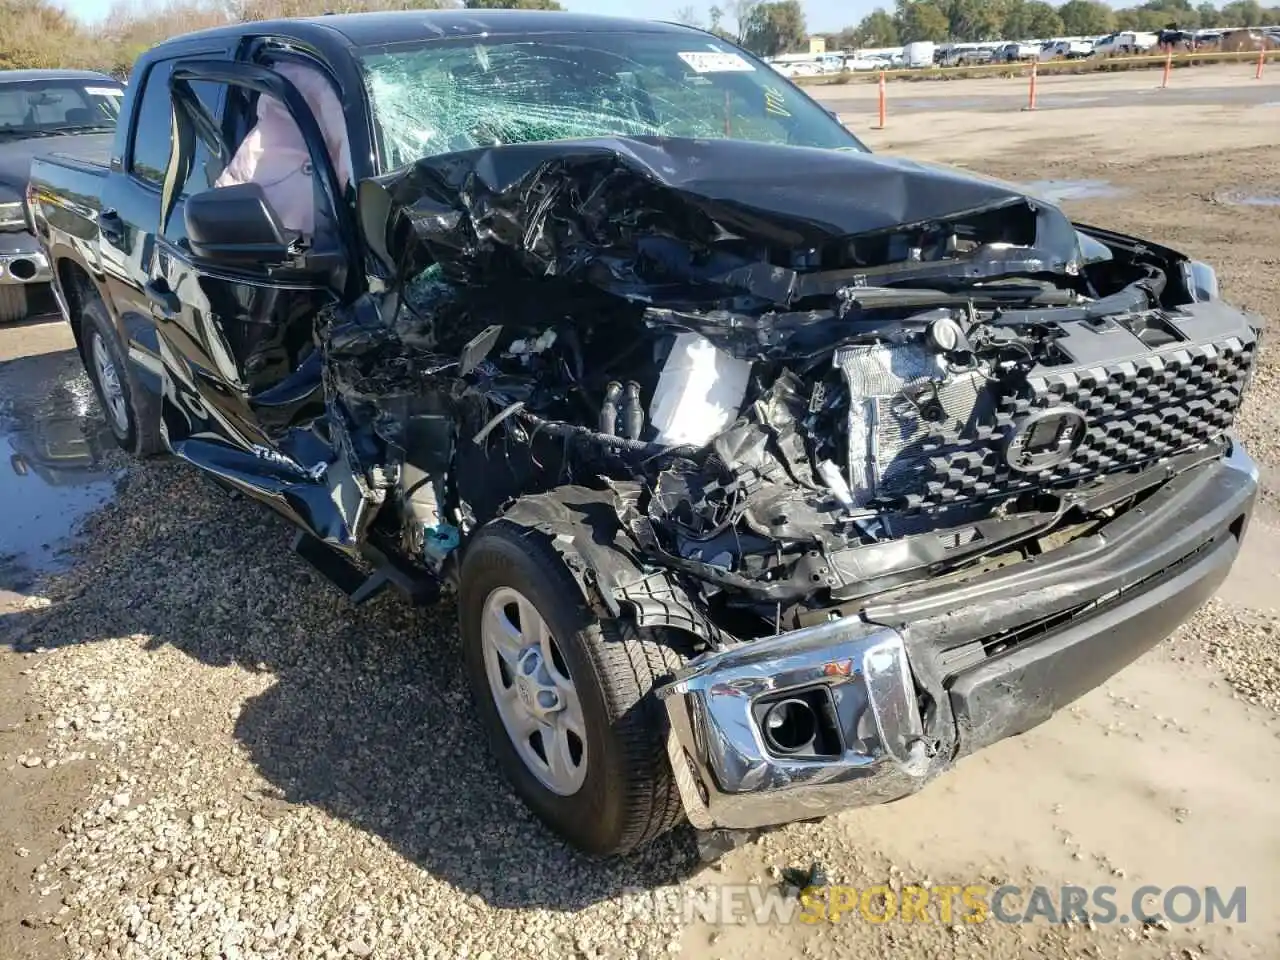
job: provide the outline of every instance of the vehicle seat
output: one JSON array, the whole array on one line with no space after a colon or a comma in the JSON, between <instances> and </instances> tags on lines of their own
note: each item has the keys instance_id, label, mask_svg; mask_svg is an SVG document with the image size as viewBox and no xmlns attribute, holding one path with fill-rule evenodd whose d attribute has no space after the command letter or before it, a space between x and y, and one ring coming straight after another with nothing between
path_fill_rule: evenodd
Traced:
<instances>
[{"instance_id":1,"label":"vehicle seat","mask_svg":"<svg viewBox=\"0 0 1280 960\"><path fill-rule=\"evenodd\" d=\"M311 159L298 127L282 103L274 97L262 95L258 97L255 124L215 183L215 187L251 182L262 184L267 200L285 228L298 231L310 239L316 235L319 192L314 183ZM351 181L351 164L344 112L334 87L320 69L295 62L278 62L269 66L294 84L309 105L321 130L338 178L339 189L345 193ZM326 210L322 219L327 221L331 214Z\"/></svg>"},{"instance_id":2,"label":"vehicle seat","mask_svg":"<svg viewBox=\"0 0 1280 960\"><path fill-rule=\"evenodd\" d=\"M92 109L84 107L77 107L75 108L69 108L65 113L64 118L64 122L70 124L87 124L92 123L97 119Z\"/></svg>"}]
</instances>

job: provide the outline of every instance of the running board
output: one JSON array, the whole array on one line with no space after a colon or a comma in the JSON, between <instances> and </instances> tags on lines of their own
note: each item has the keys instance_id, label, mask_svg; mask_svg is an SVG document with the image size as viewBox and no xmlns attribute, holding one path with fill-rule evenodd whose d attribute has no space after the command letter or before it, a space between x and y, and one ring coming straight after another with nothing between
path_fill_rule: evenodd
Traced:
<instances>
[{"instance_id":1,"label":"running board","mask_svg":"<svg viewBox=\"0 0 1280 960\"><path fill-rule=\"evenodd\" d=\"M408 600L415 605L426 605L438 599L440 593L438 584L411 571L374 546L367 544L362 552L374 567L373 573L367 573L346 556L306 531L298 530L291 548L327 580L344 594L353 605L359 605L380 593L386 586L393 586Z\"/></svg>"}]
</instances>

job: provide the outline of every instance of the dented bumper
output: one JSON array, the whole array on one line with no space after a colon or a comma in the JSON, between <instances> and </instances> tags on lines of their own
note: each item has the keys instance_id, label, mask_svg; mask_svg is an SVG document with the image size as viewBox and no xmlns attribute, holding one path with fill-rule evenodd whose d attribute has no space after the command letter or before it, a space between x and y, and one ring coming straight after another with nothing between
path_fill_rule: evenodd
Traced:
<instances>
[{"instance_id":1,"label":"dented bumper","mask_svg":"<svg viewBox=\"0 0 1280 960\"><path fill-rule=\"evenodd\" d=\"M946 607L959 623L977 623L982 605L995 602L995 592L1017 592L1023 627L1043 623L1043 628L977 661L958 655L963 638L884 615L894 609L911 610L911 604L865 608L861 613L701 657L658 691L670 717L669 753L687 813L696 828L755 828L828 815L846 808L890 801L915 792L966 754L1031 728L1097 685L1169 635L1216 591L1234 561L1257 494L1257 467L1237 443L1229 455L1175 478L1142 520L1126 513L1116 520L1109 550L1063 565L1046 556L1041 584L1017 567L954 591L950 605L936 592L916 612ZM786 727L787 713L774 708L794 700L808 705L816 735L797 751L796 742L805 736L803 709L792 704L800 720ZM1074 577L1082 584L1065 615L1060 607L1065 591L1055 583Z\"/></svg>"},{"instance_id":2,"label":"dented bumper","mask_svg":"<svg viewBox=\"0 0 1280 960\"><path fill-rule=\"evenodd\" d=\"M918 708L904 638L895 629L875 627L852 616L745 645L704 659L659 692L670 717L669 753L687 814L695 827L749 828L826 815L841 808L889 801L919 788L930 773L931 761ZM841 727L841 742L835 752L813 757L782 754L766 745L767 718L771 708L812 695L815 718ZM821 717L824 702L832 712Z\"/></svg>"}]
</instances>

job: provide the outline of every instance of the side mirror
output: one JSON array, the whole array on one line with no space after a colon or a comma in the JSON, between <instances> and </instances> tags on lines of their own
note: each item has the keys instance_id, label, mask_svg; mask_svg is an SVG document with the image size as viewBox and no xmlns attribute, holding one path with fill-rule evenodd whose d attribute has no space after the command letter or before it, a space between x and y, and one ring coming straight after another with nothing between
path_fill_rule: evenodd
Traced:
<instances>
[{"instance_id":1,"label":"side mirror","mask_svg":"<svg viewBox=\"0 0 1280 960\"><path fill-rule=\"evenodd\" d=\"M184 218L188 242L194 256L219 263L268 266L284 264L293 257L293 237L281 225L278 218L267 201L261 183L244 183L215 188L187 197L184 206Z\"/></svg>"}]
</instances>

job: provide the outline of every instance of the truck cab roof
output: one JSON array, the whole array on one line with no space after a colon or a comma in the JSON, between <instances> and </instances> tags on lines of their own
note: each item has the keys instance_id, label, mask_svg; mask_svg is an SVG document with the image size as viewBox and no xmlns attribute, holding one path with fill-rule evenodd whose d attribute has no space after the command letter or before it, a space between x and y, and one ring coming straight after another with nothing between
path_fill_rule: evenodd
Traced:
<instances>
[{"instance_id":1,"label":"truck cab roof","mask_svg":"<svg viewBox=\"0 0 1280 960\"><path fill-rule=\"evenodd\" d=\"M119 84L118 80L106 74L95 71L71 69L22 69L18 70L0 70L0 83L13 82L28 82L42 80L83 80L102 81Z\"/></svg>"},{"instance_id":2,"label":"truck cab roof","mask_svg":"<svg viewBox=\"0 0 1280 960\"><path fill-rule=\"evenodd\" d=\"M360 47L391 43L484 36L613 32L675 33L703 34L701 30L681 24L622 17L537 10L497 9L493 10L451 10L395 11L324 15L316 17L231 24L181 36L181 40L221 35L262 34L279 33L286 36L312 25L326 28L341 35L353 46Z\"/></svg>"}]
</instances>

